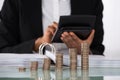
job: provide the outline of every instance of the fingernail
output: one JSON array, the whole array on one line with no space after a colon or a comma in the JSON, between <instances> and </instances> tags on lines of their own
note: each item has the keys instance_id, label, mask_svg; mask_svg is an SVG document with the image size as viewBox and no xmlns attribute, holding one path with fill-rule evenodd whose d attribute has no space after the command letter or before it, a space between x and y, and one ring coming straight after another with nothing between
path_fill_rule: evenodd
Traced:
<instances>
[{"instance_id":1,"label":"fingernail","mask_svg":"<svg viewBox=\"0 0 120 80\"><path fill-rule=\"evenodd\" d=\"M71 32L68 34L73 35L73 33Z\"/></svg>"},{"instance_id":2,"label":"fingernail","mask_svg":"<svg viewBox=\"0 0 120 80\"><path fill-rule=\"evenodd\" d=\"M62 40L63 40L62 36L61 39Z\"/></svg>"},{"instance_id":3,"label":"fingernail","mask_svg":"<svg viewBox=\"0 0 120 80\"><path fill-rule=\"evenodd\" d=\"M57 24L57 22L53 21L54 24Z\"/></svg>"}]
</instances>

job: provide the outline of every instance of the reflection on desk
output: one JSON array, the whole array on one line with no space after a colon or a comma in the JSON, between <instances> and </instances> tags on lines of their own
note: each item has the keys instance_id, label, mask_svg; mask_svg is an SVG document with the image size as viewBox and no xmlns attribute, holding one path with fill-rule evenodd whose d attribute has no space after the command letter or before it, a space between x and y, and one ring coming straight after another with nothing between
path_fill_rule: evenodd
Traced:
<instances>
[{"instance_id":1,"label":"reflection on desk","mask_svg":"<svg viewBox=\"0 0 120 80\"><path fill-rule=\"evenodd\" d=\"M27 78L0 78L0 80L33 80L35 79Z\"/></svg>"},{"instance_id":2,"label":"reflection on desk","mask_svg":"<svg viewBox=\"0 0 120 80\"><path fill-rule=\"evenodd\" d=\"M25 72L19 72L19 70L16 66L16 68L8 67L5 68L5 67L0 68L0 80L109 80L109 77L113 79L114 77L119 76L116 80L120 80L120 68L91 68L87 71L81 71L81 68L79 68L75 71L71 71L68 67L64 67L63 70L57 71L53 68L56 68L53 66L49 71L45 71L40 68L39 67L38 71L31 71L28 67Z\"/></svg>"}]
</instances>

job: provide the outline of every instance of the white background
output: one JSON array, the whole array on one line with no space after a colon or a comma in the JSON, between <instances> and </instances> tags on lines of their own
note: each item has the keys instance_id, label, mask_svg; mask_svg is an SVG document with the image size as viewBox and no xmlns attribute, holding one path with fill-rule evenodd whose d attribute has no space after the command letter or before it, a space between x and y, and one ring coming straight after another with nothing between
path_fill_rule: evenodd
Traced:
<instances>
[{"instance_id":1,"label":"white background","mask_svg":"<svg viewBox=\"0 0 120 80\"><path fill-rule=\"evenodd\" d=\"M104 6L104 16L103 20L105 33L104 38L104 42L103 42L106 48L105 47L105 52L104 54L108 56L114 56L119 57L120 55L120 47L119 49L120 45L120 40L119 42L120 38L120 27L119 29L120 25L120 7L119 9L120 5L120 0L103 0ZM3 0L0 0L0 8L1 8Z\"/></svg>"},{"instance_id":2,"label":"white background","mask_svg":"<svg viewBox=\"0 0 120 80\"><path fill-rule=\"evenodd\" d=\"M104 16L103 20L104 24L104 28L105 32L104 41L105 47L106 45L105 55L110 56L114 57L113 56L119 57L120 55L120 0L103 0L104 6Z\"/></svg>"}]
</instances>

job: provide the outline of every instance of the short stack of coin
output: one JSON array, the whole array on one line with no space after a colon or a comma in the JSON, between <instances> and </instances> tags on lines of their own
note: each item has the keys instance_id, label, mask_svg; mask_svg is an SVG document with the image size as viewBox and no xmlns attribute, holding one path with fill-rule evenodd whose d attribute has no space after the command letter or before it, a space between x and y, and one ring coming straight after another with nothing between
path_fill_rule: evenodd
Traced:
<instances>
[{"instance_id":1,"label":"short stack of coin","mask_svg":"<svg viewBox=\"0 0 120 80\"><path fill-rule=\"evenodd\" d=\"M82 44L81 42L81 69L84 70L88 70L89 68L89 46L87 42L83 42Z\"/></svg>"},{"instance_id":2,"label":"short stack of coin","mask_svg":"<svg viewBox=\"0 0 120 80\"><path fill-rule=\"evenodd\" d=\"M77 68L77 49L75 48L70 48L69 50L70 62L70 69L72 70L76 70Z\"/></svg>"},{"instance_id":3,"label":"short stack of coin","mask_svg":"<svg viewBox=\"0 0 120 80\"><path fill-rule=\"evenodd\" d=\"M31 71L37 71L38 69L38 61L32 61L31 64L31 68L30 66Z\"/></svg>"},{"instance_id":4,"label":"short stack of coin","mask_svg":"<svg viewBox=\"0 0 120 80\"><path fill-rule=\"evenodd\" d=\"M56 53L56 68L57 70L61 70L62 69L63 61L63 54L61 53Z\"/></svg>"},{"instance_id":5,"label":"short stack of coin","mask_svg":"<svg viewBox=\"0 0 120 80\"><path fill-rule=\"evenodd\" d=\"M25 72L26 70L26 68L24 67L19 67L19 72Z\"/></svg>"},{"instance_id":6,"label":"short stack of coin","mask_svg":"<svg viewBox=\"0 0 120 80\"><path fill-rule=\"evenodd\" d=\"M46 58L44 59L43 70L50 70L51 61L50 58Z\"/></svg>"}]
</instances>

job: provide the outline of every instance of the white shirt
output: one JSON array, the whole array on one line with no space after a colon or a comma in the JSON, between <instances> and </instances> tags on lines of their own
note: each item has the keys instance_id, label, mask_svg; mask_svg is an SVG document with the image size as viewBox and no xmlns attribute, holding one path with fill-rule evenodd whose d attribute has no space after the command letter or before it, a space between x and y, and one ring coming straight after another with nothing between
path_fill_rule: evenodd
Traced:
<instances>
[{"instance_id":1,"label":"white shirt","mask_svg":"<svg viewBox=\"0 0 120 80\"><path fill-rule=\"evenodd\" d=\"M55 22L59 22L59 17L65 15L70 15L71 13L71 6L70 8L71 4L70 6L70 0L42 0L42 17L43 21L42 19L43 23L43 31L45 31L49 24L50 26L55 20Z\"/></svg>"},{"instance_id":2,"label":"white shirt","mask_svg":"<svg viewBox=\"0 0 120 80\"><path fill-rule=\"evenodd\" d=\"M49 24L50 26L55 20L55 22L59 22L60 15L61 16L66 15L70 15L71 13L71 7L70 0L42 0L42 14L43 28L44 33L47 28ZM58 50L66 48L65 44L55 44L54 43L55 47L58 47L56 49Z\"/></svg>"}]
</instances>

